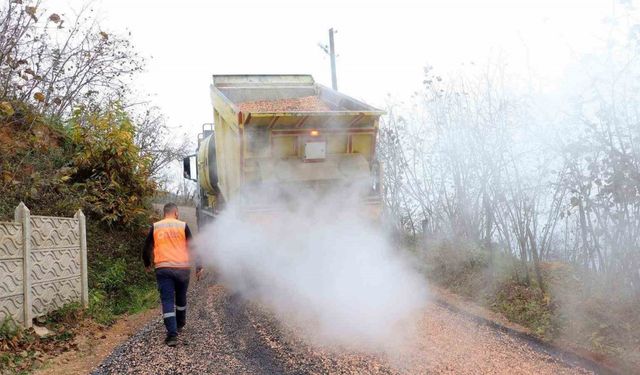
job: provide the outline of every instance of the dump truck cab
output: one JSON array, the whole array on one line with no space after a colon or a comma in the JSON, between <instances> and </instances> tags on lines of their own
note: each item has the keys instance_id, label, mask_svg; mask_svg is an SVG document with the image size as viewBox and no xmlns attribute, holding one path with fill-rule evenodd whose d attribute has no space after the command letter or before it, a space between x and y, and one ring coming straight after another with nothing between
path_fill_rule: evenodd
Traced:
<instances>
[{"instance_id":1,"label":"dump truck cab","mask_svg":"<svg viewBox=\"0 0 640 375\"><path fill-rule=\"evenodd\" d=\"M199 207L204 216L213 217L225 203L234 200L251 212L277 209L260 191L277 189L284 193L301 189L311 189L319 193L340 186L359 189L362 201L373 207L381 207L381 196L379 180L380 169L376 161L375 150L379 119L383 112L348 96L316 83L310 75L214 75L210 89L214 115L213 129L204 128L199 140L195 162L197 166L197 180L201 191ZM193 169L185 159L185 176L193 178Z\"/></svg>"}]
</instances>

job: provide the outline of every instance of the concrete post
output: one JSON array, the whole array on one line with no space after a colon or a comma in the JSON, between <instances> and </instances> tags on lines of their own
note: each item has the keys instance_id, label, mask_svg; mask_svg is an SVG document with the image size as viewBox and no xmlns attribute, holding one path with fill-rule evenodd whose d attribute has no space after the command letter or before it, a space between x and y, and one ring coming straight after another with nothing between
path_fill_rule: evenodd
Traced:
<instances>
[{"instance_id":1,"label":"concrete post","mask_svg":"<svg viewBox=\"0 0 640 375\"><path fill-rule=\"evenodd\" d=\"M22 225L23 259L23 306L24 312L23 317L24 321L24 325L27 329L32 326L32 308L31 285L31 277L30 273L31 269L31 234L30 211L22 201L15 210L14 216L14 220Z\"/></svg>"},{"instance_id":2,"label":"concrete post","mask_svg":"<svg viewBox=\"0 0 640 375\"><path fill-rule=\"evenodd\" d=\"M332 86L333 90L337 91L338 89L337 81L336 66L336 59L334 39L334 33L336 33L332 27L329 31L329 50L331 65L332 82Z\"/></svg>"},{"instance_id":3,"label":"concrete post","mask_svg":"<svg viewBox=\"0 0 640 375\"><path fill-rule=\"evenodd\" d=\"M89 302L88 291L88 278L87 255L86 230L86 220L85 216L81 210L78 210L74 216L79 222L79 228L81 267L81 301L84 307L88 307Z\"/></svg>"}]
</instances>

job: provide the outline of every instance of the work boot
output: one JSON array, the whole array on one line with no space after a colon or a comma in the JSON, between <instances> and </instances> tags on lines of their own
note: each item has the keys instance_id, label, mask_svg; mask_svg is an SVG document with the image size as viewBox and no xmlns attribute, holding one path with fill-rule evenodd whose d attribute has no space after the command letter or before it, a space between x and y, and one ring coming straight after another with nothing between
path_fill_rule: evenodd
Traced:
<instances>
[{"instance_id":1,"label":"work boot","mask_svg":"<svg viewBox=\"0 0 640 375\"><path fill-rule=\"evenodd\" d=\"M167 335L167 336L165 340L165 344L170 347L175 347L177 344L177 336L173 335Z\"/></svg>"},{"instance_id":2,"label":"work boot","mask_svg":"<svg viewBox=\"0 0 640 375\"><path fill-rule=\"evenodd\" d=\"M182 324L178 324L177 329L178 333L181 333L185 325L184 323Z\"/></svg>"}]
</instances>

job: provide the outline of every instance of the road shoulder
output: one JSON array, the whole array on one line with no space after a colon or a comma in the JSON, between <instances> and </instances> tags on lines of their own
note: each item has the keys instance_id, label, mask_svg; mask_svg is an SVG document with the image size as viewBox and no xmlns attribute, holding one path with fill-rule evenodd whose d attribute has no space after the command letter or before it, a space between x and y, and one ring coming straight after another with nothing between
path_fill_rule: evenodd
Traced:
<instances>
[{"instance_id":1,"label":"road shoulder","mask_svg":"<svg viewBox=\"0 0 640 375\"><path fill-rule=\"evenodd\" d=\"M625 372L612 359L578 348L563 340L557 340L550 342L544 341L536 336L532 331L525 327L510 321L502 314L490 310L477 304L469 299L451 292L441 287L430 285L432 297L436 303L450 310L464 315L478 322L513 336L519 337L540 350L559 357L569 363L587 368L597 373L606 374L621 374Z\"/></svg>"},{"instance_id":2,"label":"road shoulder","mask_svg":"<svg viewBox=\"0 0 640 375\"><path fill-rule=\"evenodd\" d=\"M89 327L76 335L74 341L77 345L77 350L66 352L58 356L49 359L43 364L41 368L32 373L36 375L61 375L84 374L90 373L92 369L99 365L114 349L127 340L149 322L160 315L159 308L154 308L137 314L121 316L115 324L103 330L101 330Z\"/></svg>"}]
</instances>

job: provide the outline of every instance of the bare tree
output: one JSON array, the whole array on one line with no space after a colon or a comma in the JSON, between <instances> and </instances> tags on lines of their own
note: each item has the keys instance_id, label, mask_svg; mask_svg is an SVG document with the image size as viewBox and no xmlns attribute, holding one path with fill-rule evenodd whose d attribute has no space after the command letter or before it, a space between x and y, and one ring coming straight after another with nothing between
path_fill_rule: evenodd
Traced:
<instances>
[{"instance_id":1,"label":"bare tree","mask_svg":"<svg viewBox=\"0 0 640 375\"><path fill-rule=\"evenodd\" d=\"M526 283L530 282L529 269L532 265L538 286L544 287L541 270L541 263L552 241L567 188L554 182L555 176L549 172L554 163L536 158L542 152L535 142L518 143L514 140L527 135L533 122L527 96L516 96L504 88L504 73L499 63L479 72L476 76L466 76L448 81L433 73L431 67L425 70L425 92L417 97L415 106L407 108L402 112L397 108L392 108L380 134L380 155L385 165L386 201L388 206L402 221L401 226L413 233L420 231L435 238L444 238L454 244L472 244L489 252L489 264L492 270L495 251L502 251L518 260Z\"/></svg>"},{"instance_id":2,"label":"bare tree","mask_svg":"<svg viewBox=\"0 0 640 375\"><path fill-rule=\"evenodd\" d=\"M424 92L415 98L413 105L392 106L380 133L379 156L385 166L386 201L389 211L399 219L399 226L413 235L421 233L462 244L473 244L489 252L490 263L496 251L502 251L517 261L525 282L530 283L532 270L538 286L545 288L541 267L545 261L558 260L572 263L590 273L603 275L612 285L640 293L640 125L640 94L633 79L640 73L640 60L635 54L627 55L619 51L608 54L598 71L578 93L575 108L568 107L554 125L562 129L556 142L547 142L535 132L539 124L526 96L505 89L500 67L490 67L476 76L445 81L427 68ZM638 46L624 45L620 50L627 51ZM591 60L590 67L599 66Z\"/></svg>"},{"instance_id":3,"label":"bare tree","mask_svg":"<svg viewBox=\"0 0 640 375\"><path fill-rule=\"evenodd\" d=\"M128 92L127 83L131 76L142 69L143 60L134 50L130 42L126 39L102 30L88 7L81 9L75 16L68 18L42 9L40 0L29 4L13 0L0 9L0 93L1 98L32 102L45 113L56 116L69 112L71 108L79 104L107 99L112 100L121 98Z\"/></svg>"},{"instance_id":4,"label":"bare tree","mask_svg":"<svg viewBox=\"0 0 640 375\"><path fill-rule=\"evenodd\" d=\"M161 177L163 170L169 166L171 162L180 161L187 156L193 145L184 134L182 137L176 137L176 129L173 129L168 126L165 118L157 107L145 108L142 113L133 116L136 129L135 138L135 142L143 156L148 158L150 163L150 172L152 177L157 178Z\"/></svg>"}]
</instances>

